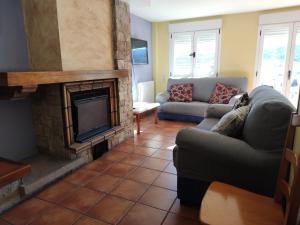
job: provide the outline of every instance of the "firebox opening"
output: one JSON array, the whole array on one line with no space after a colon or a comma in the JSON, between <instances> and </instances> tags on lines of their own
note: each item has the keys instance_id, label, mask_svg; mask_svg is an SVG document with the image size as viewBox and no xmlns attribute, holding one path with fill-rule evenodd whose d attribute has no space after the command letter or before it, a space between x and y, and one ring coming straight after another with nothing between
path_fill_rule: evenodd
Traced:
<instances>
[{"instance_id":1,"label":"firebox opening","mask_svg":"<svg viewBox=\"0 0 300 225\"><path fill-rule=\"evenodd\" d=\"M94 136L111 129L110 102L109 89L102 88L104 89L99 89L90 91L76 92L71 95L72 105L72 116L74 132L74 138L76 142L83 142L93 137Z\"/></svg>"},{"instance_id":2,"label":"firebox opening","mask_svg":"<svg viewBox=\"0 0 300 225\"><path fill-rule=\"evenodd\" d=\"M93 160L95 160L101 157L104 153L108 152L108 141L106 140L94 146L93 151Z\"/></svg>"}]
</instances>

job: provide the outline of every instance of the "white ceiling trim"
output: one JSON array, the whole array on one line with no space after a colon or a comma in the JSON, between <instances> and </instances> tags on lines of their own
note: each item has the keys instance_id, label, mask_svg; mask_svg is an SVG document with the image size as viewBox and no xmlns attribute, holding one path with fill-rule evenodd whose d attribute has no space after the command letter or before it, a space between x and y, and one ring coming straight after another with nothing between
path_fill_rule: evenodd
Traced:
<instances>
[{"instance_id":1,"label":"white ceiling trim","mask_svg":"<svg viewBox=\"0 0 300 225\"><path fill-rule=\"evenodd\" d=\"M200 18L212 16L217 16L229 14L242 13L252 12L266 10L282 8L296 6L300 6L300 0L123 0L130 3L130 7L131 13L144 19L153 22L171 21L176 20L194 18Z\"/></svg>"},{"instance_id":2,"label":"white ceiling trim","mask_svg":"<svg viewBox=\"0 0 300 225\"><path fill-rule=\"evenodd\" d=\"M296 22L300 21L300 10L296 10L298 11L291 11L279 13L276 13L264 14L259 17L259 24L261 25L272 24L285 23Z\"/></svg>"},{"instance_id":3,"label":"white ceiling trim","mask_svg":"<svg viewBox=\"0 0 300 225\"><path fill-rule=\"evenodd\" d=\"M222 21L221 19L217 19L215 20L211 20L192 22L183 23L171 24L169 26L169 32L171 33L184 32L199 31L203 30L220 29L222 26Z\"/></svg>"}]
</instances>

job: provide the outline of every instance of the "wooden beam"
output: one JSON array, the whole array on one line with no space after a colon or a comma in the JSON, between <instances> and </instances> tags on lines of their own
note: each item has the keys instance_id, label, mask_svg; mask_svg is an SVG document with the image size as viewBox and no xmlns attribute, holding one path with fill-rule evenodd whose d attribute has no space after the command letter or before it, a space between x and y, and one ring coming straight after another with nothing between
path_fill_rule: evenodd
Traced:
<instances>
[{"instance_id":1,"label":"wooden beam","mask_svg":"<svg viewBox=\"0 0 300 225\"><path fill-rule=\"evenodd\" d=\"M86 81L99 80L104 79L121 78L128 77L128 70L106 70L102 71L56 71L34 72L0 72L0 86L5 87L17 87L21 86L26 87L38 86L39 85L67 83L73 82Z\"/></svg>"}]
</instances>

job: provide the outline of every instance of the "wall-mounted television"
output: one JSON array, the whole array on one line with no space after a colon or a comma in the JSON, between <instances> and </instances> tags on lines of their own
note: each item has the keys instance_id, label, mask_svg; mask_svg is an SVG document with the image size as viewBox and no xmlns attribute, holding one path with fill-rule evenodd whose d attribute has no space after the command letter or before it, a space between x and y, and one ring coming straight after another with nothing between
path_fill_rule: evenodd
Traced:
<instances>
[{"instance_id":1,"label":"wall-mounted television","mask_svg":"<svg viewBox=\"0 0 300 225\"><path fill-rule=\"evenodd\" d=\"M132 49L132 59L133 65L139 65L148 64L148 46L147 41L133 38L131 39Z\"/></svg>"}]
</instances>

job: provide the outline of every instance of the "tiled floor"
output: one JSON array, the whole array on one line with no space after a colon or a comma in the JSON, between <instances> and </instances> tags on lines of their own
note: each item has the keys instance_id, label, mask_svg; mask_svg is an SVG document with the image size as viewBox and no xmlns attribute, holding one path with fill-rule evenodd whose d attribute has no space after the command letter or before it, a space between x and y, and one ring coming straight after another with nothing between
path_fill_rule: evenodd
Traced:
<instances>
[{"instance_id":1,"label":"tiled floor","mask_svg":"<svg viewBox=\"0 0 300 225\"><path fill-rule=\"evenodd\" d=\"M102 225L109 224L132 225L198 225L198 208L183 206L176 197L176 170L173 165L172 150L177 132L182 128L196 126L192 124L166 121L161 121L155 126L152 116L142 120L142 133L119 145L99 159L94 161L73 173L42 192L0 216L0 225L23 225L27 224L40 225Z\"/></svg>"}]
</instances>

